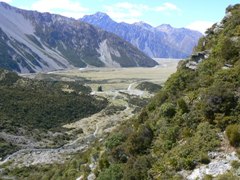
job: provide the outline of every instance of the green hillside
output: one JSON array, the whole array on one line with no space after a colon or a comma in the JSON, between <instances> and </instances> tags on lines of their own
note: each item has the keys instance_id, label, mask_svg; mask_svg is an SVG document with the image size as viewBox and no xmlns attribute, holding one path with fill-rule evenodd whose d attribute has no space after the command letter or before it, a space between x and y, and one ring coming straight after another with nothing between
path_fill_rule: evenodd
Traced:
<instances>
[{"instance_id":1,"label":"green hillside","mask_svg":"<svg viewBox=\"0 0 240 180\"><path fill-rule=\"evenodd\" d=\"M100 167L99 179L114 179L109 177L110 171L115 171L116 167L121 173L121 178L126 179L183 179L179 172L183 170L192 170L196 167L202 164L207 164L211 161L208 156L208 152L219 149L221 145L221 140L219 135L227 129L227 135L232 146L238 148L240 144L239 132L240 126L240 93L239 89L240 85L240 4L227 8L226 17L222 20L221 24L216 24L207 31L207 35L200 40L195 52L190 59L180 62L176 73L171 76L160 91L142 112L139 116L123 125L121 131L116 132L106 140L112 142L111 146L107 143L105 153L100 161L108 161L107 166ZM116 136L122 137L121 138L116 140Z\"/></svg>"}]
</instances>

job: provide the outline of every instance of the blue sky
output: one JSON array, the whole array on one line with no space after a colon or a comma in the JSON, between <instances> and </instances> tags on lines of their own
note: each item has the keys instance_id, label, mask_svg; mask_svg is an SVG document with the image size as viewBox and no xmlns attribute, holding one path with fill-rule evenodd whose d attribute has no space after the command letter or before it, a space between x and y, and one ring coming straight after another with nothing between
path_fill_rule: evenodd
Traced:
<instances>
[{"instance_id":1,"label":"blue sky","mask_svg":"<svg viewBox=\"0 0 240 180\"><path fill-rule=\"evenodd\" d=\"M233 4L240 3L239 0L130 0L62 0L1 0L17 7L32 10L36 10L42 12L48 12L60 14L70 17L79 18L87 14L92 14L99 11L104 12L111 16L115 21L120 22L125 21L123 22L131 23L141 21L148 23L153 26L157 26L161 24L169 24L175 27L186 27L204 32L206 28L212 25L213 23L218 22L222 19L225 13L225 9L228 5Z\"/></svg>"}]
</instances>

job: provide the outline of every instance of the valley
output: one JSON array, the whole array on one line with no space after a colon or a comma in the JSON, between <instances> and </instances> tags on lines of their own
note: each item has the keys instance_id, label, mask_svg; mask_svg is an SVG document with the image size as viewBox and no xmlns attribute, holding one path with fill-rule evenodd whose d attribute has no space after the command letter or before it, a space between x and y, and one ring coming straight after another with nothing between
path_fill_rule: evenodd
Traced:
<instances>
[{"instance_id":1,"label":"valley","mask_svg":"<svg viewBox=\"0 0 240 180\"><path fill-rule=\"evenodd\" d=\"M211 18L220 10L215 7L215 2L201 3L197 6L189 3L179 5L168 2L156 7L149 1L141 5L125 2L113 4L112 9L101 2L110 12L82 13L82 17L73 18L58 14L42 11L32 5L32 10L19 9L24 3L15 7L4 2L0 2L0 180L133 180L235 180L240 179L240 14L240 4L228 5L222 20L217 21ZM134 11L125 14L135 22L124 22L119 21L113 17L126 8ZM180 22L175 28L167 22L159 25L161 17L170 22L171 18L164 18L166 12L176 12L173 23ZM68 0L58 4L56 10L64 6L79 10L80 4ZM208 21L182 23L192 16L194 20L203 18L203 13L209 16ZM137 14L148 17L145 23L133 15ZM42 4L54 8L55 4ZM193 11L200 12L198 17ZM190 7L190 11L182 8ZM211 22L217 22L210 27ZM201 30L202 34L194 30ZM8 3L14 4L15 0ZM151 21L156 23L150 25ZM219 3L219 7L224 5Z\"/></svg>"},{"instance_id":2,"label":"valley","mask_svg":"<svg viewBox=\"0 0 240 180\"><path fill-rule=\"evenodd\" d=\"M49 141L41 140L22 147L19 151L5 157L0 163L4 167L5 163L10 167L26 167L34 165L38 165L58 163L63 163L77 152L86 150L91 144L97 141L102 141L115 129L123 122L138 114L142 107L146 105L154 94L150 92L138 89L135 87L143 82L153 82L151 83L162 85L171 74L175 72L179 60L173 59L161 59L158 66L151 68L100 68L80 69L61 71L57 71L49 73L21 74L24 78L28 77L34 80L47 81L51 82L54 81L64 81L68 82L81 81L84 85L92 88L91 95L97 98L105 98L108 100L108 104L104 109L99 112L89 116L64 125L63 124L64 134L70 139L64 140L64 144L59 147L49 147ZM62 91L69 93L73 91L68 85ZM97 91L98 86L102 86L102 91ZM18 145L16 140L16 136L14 136L16 145ZM14 141L10 137L10 140L14 145ZM0 137L4 138L4 136L0 133Z\"/></svg>"},{"instance_id":3,"label":"valley","mask_svg":"<svg viewBox=\"0 0 240 180\"><path fill-rule=\"evenodd\" d=\"M157 84L162 85L170 75L176 71L177 65L180 59L165 59L157 58L156 61L160 64L152 68L137 67L129 68L83 68L71 70L55 71L45 74L43 73L22 75L28 77L34 77L37 79L49 79L56 80L81 81L92 88L95 92L98 86L102 86L104 91L124 90L128 89L129 84L134 83L133 87L139 83L145 81L149 81Z\"/></svg>"}]
</instances>

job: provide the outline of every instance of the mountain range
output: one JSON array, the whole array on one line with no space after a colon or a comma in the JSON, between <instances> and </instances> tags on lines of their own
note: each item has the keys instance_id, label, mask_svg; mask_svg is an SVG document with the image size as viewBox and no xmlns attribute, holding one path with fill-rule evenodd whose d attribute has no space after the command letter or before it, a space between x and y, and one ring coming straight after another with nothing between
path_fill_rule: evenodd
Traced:
<instances>
[{"instance_id":1,"label":"mountain range","mask_svg":"<svg viewBox=\"0 0 240 180\"><path fill-rule=\"evenodd\" d=\"M115 34L121 37L125 40L129 42L143 52L149 56L155 58L185 58L192 54L193 49L197 44L199 38L203 36L200 32L184 28L174 28L167 24L163 24L159 26L155 27L143 22L139 22L131 24L123 23L125 22L118 23L114 21L106 14L101 12L97 12L96 14L91 15L87 15L80 19L81 22L86 22L101 28L107 31Z\"/></svg>"},{"instance_id":2,"label":"mountain range","mask_svg":"<svg viewBox=\"0 0 240 180\"><path fill-rule=\"evenodd\" d=\"M70 18L48 13L40 13L36 11L29 11L16 8L4 3L0 2L0 67L18 72L25 73L33 72L50 71L69 68L93 66L96 67L134 67L141 66L152 67L158 64L157 63L132 45L113 34L84 22Z\"/></svg>"}]
</instances>

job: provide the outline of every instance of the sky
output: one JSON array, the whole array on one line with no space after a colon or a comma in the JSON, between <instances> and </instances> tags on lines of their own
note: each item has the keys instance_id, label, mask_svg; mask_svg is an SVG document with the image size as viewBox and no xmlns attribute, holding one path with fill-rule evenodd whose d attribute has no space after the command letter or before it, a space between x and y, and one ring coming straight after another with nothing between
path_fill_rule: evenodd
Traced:
<instances>
[{"instance_id":1,"label":"sky","mask_svg":"<svg viewBox=\"0 0 240 180\"><path fill-rule=\"evenodd\" d=\"M97 12L105 12L114 20L118 22L123 22L132 23L142 21L147 23L155 27L162 24L169 24L174 27L179 28L183 27L188 28L202 32L202 33L213 24L221 21L225 14L225 10L228 5L233 5L239 3L239 0L0 0L1 1L6 2L13 6L24 9L31 10L36 10L40 12L47 12L64 15L64 16L71 17L78 19L85 15L93 14Z\"/></svg>"}]
</instances>

